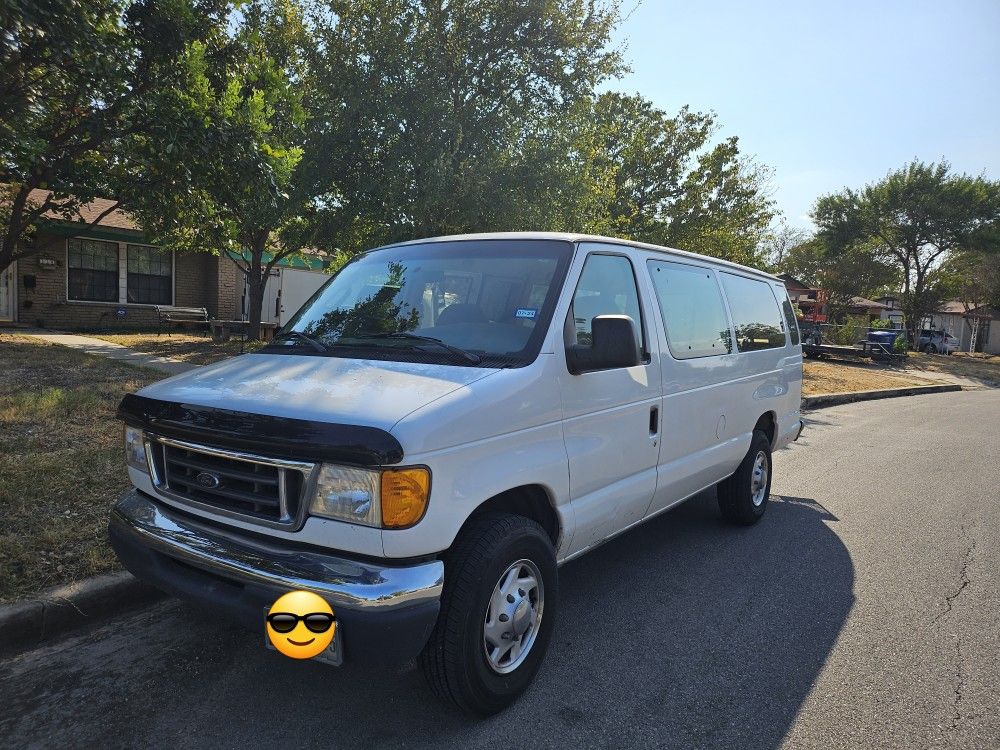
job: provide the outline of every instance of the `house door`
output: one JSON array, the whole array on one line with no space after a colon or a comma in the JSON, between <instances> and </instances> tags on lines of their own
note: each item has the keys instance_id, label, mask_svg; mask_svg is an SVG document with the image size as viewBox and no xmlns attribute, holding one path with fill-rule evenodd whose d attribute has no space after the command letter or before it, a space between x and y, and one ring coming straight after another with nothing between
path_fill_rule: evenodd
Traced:
<instances>
[{"instance_id":1,"label":"house door","mask_svg":"<svg viewBox=\"0 0 1000 750\"><path fill-rule=\"evenodd\" d=\"M12 264L0 273L0 321L13 321L15 316L16 264Z\"/></svg>"}]
</instances>

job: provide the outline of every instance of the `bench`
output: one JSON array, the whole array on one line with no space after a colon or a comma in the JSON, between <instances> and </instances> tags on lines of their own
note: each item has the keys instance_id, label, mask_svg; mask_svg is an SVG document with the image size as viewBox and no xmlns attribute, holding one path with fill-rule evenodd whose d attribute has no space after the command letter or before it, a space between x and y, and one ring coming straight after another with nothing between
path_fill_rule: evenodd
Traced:
<instances>
[{"instance_id":1,"label":"bench","mask_svg":"<svg viewBox=\"0 0 1000 750\"><path fill-rule=\"evenodd\" d=\"M161 332L165 325L183 325L208 326L209 322L208 311L204 308L168 306L158 305L155 308L159 325Z\"/></svg>"},{"instance_id":2,"label":"bench","mask_svg":"<svg viewBox=\"0 0 1000 750\"><path fill-rule=\"evenodd\" d=\"M234 334L244 334L249 326L248 321L238 320L218 320L214 319L208 322L213 341L218 342L222 342L226 341ZM260 328L261 340L268 341L272 338L277 327L277 324L272 322L260 322Z\"/></svg>"}]
</instances>

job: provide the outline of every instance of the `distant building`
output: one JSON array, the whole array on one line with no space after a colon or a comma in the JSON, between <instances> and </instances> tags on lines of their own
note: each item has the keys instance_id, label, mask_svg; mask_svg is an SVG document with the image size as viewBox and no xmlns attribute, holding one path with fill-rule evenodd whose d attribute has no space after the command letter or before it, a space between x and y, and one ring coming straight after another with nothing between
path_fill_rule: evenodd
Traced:
<instances>
[{"instance_id":1,"label":"distant building","mask_svg":"<svg viewBox=\"0 0 1000 750\"><path fill-rule=\"evenodd\" d=\"M937 311L925 317L922 323L922 328L942 331L949 333L960 341L960 351L968 352L973 345L973 338L975 338L974 351L992 354L1000 354L1000 311L985 305L979 306L952 299L942 304Z\"/></svg>"},{"instance_id":2,"label":"distant building","mask_svg":"<svg viewBox=\"0 0 1000 750\"><path fill-rule=\"evenodd\" d=\"M814 323L824 323L829 322L828 295L824 290L811 287L789 274L782 274L778 276L784 283L792 302L798 306L802 313L801 320ZM852 297L846 311L848 315L871 318L879 318L886 306L879 301L871 300L861 297Z\"/></svg>"},{"instance_id":3,"label":"distant building","mask_svg":"<svg viewBox=\"0 0 1000 750\"><path fill-rule=\"evenodd\" d=\"M875 300L883 305L883 309L880 314L881 320L889 320L893 328L902 328L904 316L900 304L899 298L894 296L881 296Z\"/></svg>"},{"instance_id":4,"label":"distant building","mask_svg":"<svg viewBox=\"0 0 1000 750\"><path fill-rule=\"evenodd\" d=\"M148 327L158 325L157 308L180 307L204 308L210 317L231 320L245 319L247 300L245 277L233 259L208 252L177 253L151 245L131 216L105 199L97 199L80 207L80 221L69 221L54 211L45 215L33 240L38 252L20 259L0 273L0 321L74 330ZM283 323L328 277L324 272L324 257L287 258L280 261L266 284L262 320ZM28 199L39 206L50 193L36 189Z\"/></svg>"},{"instance_id":5,"label":"distant building","mask_svg":"<svg viewBox=\"0 0 1000 750\"><path fill-rule=\"evenodd\" d=\"M779 278L783 281L792 303L798 307L802 314L801 319L810 322L822 323L827 321L825 309L826 295L821 290L813 288L789 274L780 274Z\"/></svg>"}]
</instances>

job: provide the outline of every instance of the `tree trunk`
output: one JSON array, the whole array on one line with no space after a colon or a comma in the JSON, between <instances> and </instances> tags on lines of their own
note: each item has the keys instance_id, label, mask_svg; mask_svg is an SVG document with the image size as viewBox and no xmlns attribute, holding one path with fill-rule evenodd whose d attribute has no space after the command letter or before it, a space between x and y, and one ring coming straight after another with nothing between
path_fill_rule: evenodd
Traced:
<instances>
[{"instance_id":1,"label":"tree trunk","mask_svg":"<svg viewBox=\"0 0 1000 750\"><path fill-rule=\"evenodd\" d=\"M248 305L247 339L255 341L261 339L261 329L262 307L266 280L262 278L259 266L252 269L248 277L249 294Z\"/></svg>"},{"instance_id":2,"label":"tree trunk","mask_svg":"<svg viewBox=\"0 0 1000 750\"><path fill-rule=\"evenodd\" d=\"M19 254L19 246L23 229L23 215L30 189L22 187L11 202L9 219L2 238L0 238L0 274L12 264Z\"/></svg>"},{"instance_id":3,"label":"tree trunk","mask_svg":"<svg viewBox=\"0 0 1000 750\"><path fill-rule=\"evenodd\" d=\"M255 341L261 339L261 323L263 299L267 278L262 267L263 243L257 243L251 249L251 258L247 275L249 295L247 313L248 317L247 330L247 339Z\"/></svg>"}]
</instances>

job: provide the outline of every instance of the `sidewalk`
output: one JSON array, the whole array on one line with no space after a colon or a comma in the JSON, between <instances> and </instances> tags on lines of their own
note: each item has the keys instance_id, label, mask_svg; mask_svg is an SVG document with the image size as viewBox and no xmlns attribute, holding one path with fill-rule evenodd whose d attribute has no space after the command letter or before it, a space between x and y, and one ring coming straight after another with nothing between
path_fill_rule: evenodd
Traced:
<instances>
[{"instance_id":1,"label":"sidewalk","mask_svg":"<svg viewBox=\"0 0 1000 750\"><path fill-rule=\"evenodd\" d=\"M150 368L171 375L175 375L197 368L197 365L170 358L141 353L118 344L82 335L59 333L38 329L16 330L17 335L39 339L75 349L88 354L102 356L136 366Z\"/></svg>"},{"instance_id":2,"label":"sidewalk","mask_svg":"<svg viewBox=\"0 0 1000 750\"><path fill-rule=\"evenodd\" d=\"M987 380L939 371L933 371L909 367L905 367L898 371L903 374L961 386L963 390L976 389L995 387L993 383Z\"/></svg>"}]
</instances>

